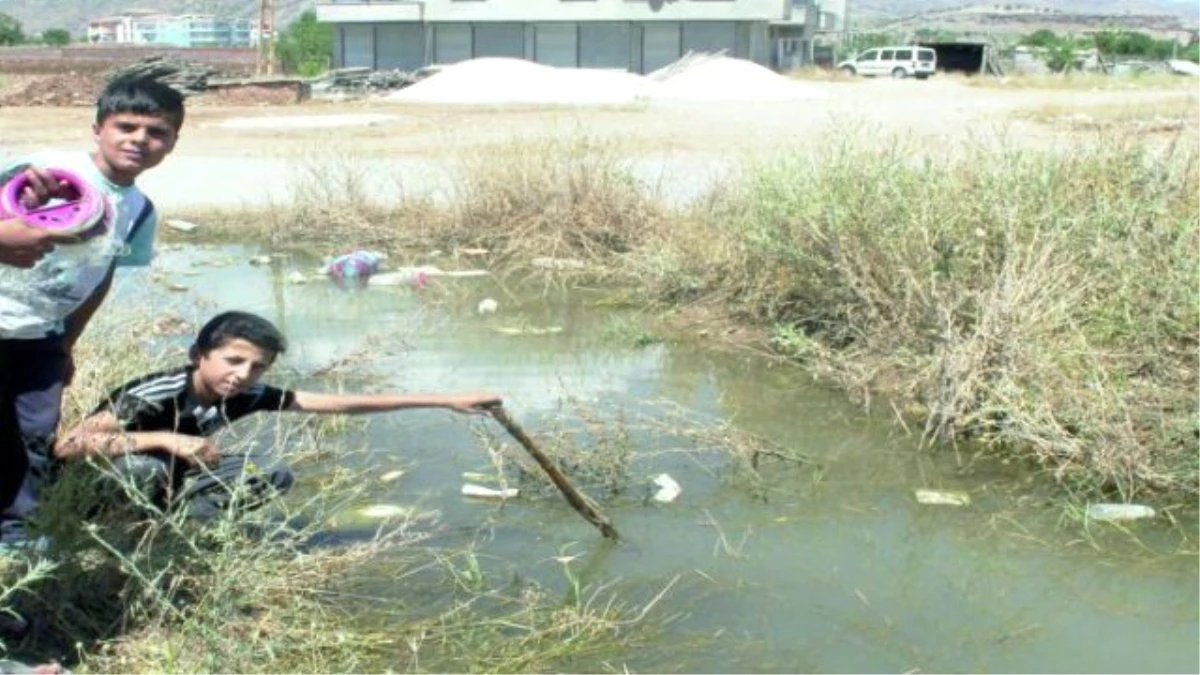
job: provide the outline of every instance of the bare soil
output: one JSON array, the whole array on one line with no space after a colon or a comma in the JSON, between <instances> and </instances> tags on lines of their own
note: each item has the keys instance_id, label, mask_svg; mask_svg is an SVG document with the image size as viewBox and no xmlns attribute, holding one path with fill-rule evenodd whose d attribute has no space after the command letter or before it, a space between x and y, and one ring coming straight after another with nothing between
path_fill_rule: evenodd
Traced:
<instances>
[{"instance_id":1,"label":"bare soil","mask_svg":"<svg viewBox=\"0 0 1200 675\"><path fill-rule=\"evenodd\" d=\"M293 105L227 105L214 95L192 99L182 137L173 155L143 178L143 185L161 206L186 208L259 204L285 199L299 159L335 155L358 165L366 172L418 191L432 187L431 172L465 153L516 139L582 136L619 143L633 157L666 157L691 168L677 180L697 180L705 168L725 166L739 158L758 157L835 142L842 133L905 137L916 147L938 152L979 143L1040 147L1084 141L1077 129L1053 122L1056 117L1108 109L1144 110L1146 115L1181 117L1183 130L1196 130L1197 93L1193 82L1156 89L1093 91L974 87L957 78L940 77L927 81L881 79L806 83L827 95L823 100L783 103L664 103L608 107L457 106L391 103L377 99L338 102L315 100ZM90 148L92 109L85 107L0 107L0 135L5 159L42 147ZM386 122L331 129L289 124L288 118L349 113L395 116ZM224 128L222 122L245 117L277 117L279 123L268 128ZM1167 125L1158 133L1177 135L1181 125ZM1107 128L1090 134L1094 138L1122 130ZM1130 127L1140 132L1160 126Z\"/></svg>"}]
</instances>

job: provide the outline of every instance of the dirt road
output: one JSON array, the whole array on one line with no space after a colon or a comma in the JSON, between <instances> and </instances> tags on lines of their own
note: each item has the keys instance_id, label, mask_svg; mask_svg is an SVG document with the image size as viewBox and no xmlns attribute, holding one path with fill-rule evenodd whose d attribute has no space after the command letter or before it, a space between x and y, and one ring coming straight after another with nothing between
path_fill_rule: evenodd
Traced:
<instances>
[{"instance_id":1,"label":"dirt road","mask_svg":"<svg viewBox=\"0 0 1200 675\"><path fill-rule=\"evenodd\" d=\"M340 163L357 171L381 193L429 193L447 185L446 167L462 154L515 139L585 137L618 143L630 156L635 173L662 186L668 195L685 199L741 158L768 155L789 149L815 147L848 132L867 139L896 135L910 139L913 147L940 151L973 143L1015 143L1041 147L1054 142L1078 142L1078 131L1046 123L1057 119L1088 119L1101 114L1123 119L1151 115L1176 119L1195 129L1197 100L1196 87L1092 91L978 87L950 77L925 81L864 80L810 83L820 99L787 103L664 103L617 107L463 107L389 103L377 100L335 103L318 101L287 107L234 108L192 105L178 149L161 167L145 175L143 185L164 209L263 204L287 199L295 177L315 165ZM83 108L0 108L0 132L5 160L39 147L90 148L90 110ZM362 116L370 124L356 124L351 116Z\"/></svg>"}]
</instances>

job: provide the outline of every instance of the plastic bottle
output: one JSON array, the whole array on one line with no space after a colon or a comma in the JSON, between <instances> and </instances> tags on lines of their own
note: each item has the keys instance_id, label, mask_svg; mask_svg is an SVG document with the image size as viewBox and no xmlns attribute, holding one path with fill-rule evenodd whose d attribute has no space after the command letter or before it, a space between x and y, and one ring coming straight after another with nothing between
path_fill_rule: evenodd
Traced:
<instances>
[{"instance_id":1,"label":"plastic bottle","mask_svg":"<svg viewBox=\"0 0 1200 675\"><path fill-rule=\"evenodd\" d=\"M30 209L21 204L20 194L29 183L23 170L4 185L0 193L0 219L17 218L28 226L78 237L79 243L59 244L30 269L0 265L0 296L27 306L42 319L53 321L60 319L65 296L70 295L77 271L80 267L96 264L104 264L124 247L123 243L114 239L109 229L111 208L105 196L73 172L52 168L46 170L52 178L67 183L72 194L69 198L53 200L47 205Z\"/></svg>"}]
</instances>

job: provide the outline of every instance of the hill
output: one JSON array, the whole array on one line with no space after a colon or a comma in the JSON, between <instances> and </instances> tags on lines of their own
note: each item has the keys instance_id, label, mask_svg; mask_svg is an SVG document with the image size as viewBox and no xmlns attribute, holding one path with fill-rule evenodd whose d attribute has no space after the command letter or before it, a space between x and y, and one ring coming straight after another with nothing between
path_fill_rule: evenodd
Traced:
<instances>
[{"instance_id":1,"label":"hill","mask_svg":"<svg viewBox=\"0 0 1200 675\"><path fill-rule=\"evenodd\" d=\"M940 29L962 32L996 33L1029 32L1043 28L1059 31L1075 31L1111 27L1146 31L1161 34L1185 33L1189 29L1194 29L1200 20L1200 7L1197 3L1174 0L1035 0L1004 2L966 2L958 0L860 0L852 5L852 21L857 29L899 30Z\"/></svg>"},{"instance_id":2,"label":"hill","mask_svg":"<svg viewBox=\"0 0 1200 675\"><path fill-rule=\"evenodd\" d=\"M131 9L156 10L171 14L186 13L201 13L240 18L252 18L258 15L259 0L0 0L0 12L12 16L22 23L26 34L35 34L49 28L65 28L75 36L82 36L86 31L87 22L91 19L118 14ZM280 26L284 26L303 10L314 6L314 0L275 0L277 21Z\"/></svg>"}]
</instances>

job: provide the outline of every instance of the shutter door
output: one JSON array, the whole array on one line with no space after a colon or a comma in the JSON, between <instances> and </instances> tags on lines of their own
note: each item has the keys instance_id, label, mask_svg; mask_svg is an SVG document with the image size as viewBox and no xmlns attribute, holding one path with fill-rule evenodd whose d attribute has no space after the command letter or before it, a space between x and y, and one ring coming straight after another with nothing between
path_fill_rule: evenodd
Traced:
<instances>
[{"instance_id":1,"label":"shutter door","mask_svg":"<svg viewBox=\"0 0 1200 675\"><path fill-rule=\"evenodd\" d=\"M343 26L343 49L344 67L375 67L374 41L373 37L374 27L369 24L348 24Z\"/></svg>"},{"instance_id":2,"label":"shutter door","mask_svg":"<svg viewBox=\"0 0 1200 675\"><path fill-rule=\"evenodd\" d=\"M630 69L631 53L630 37L631 29L629 23L606 22L580 23L579 30L579 66L585 68Z\"/></svg>"},{"instance_id":3,"label":"shutter door","mask_svg":"<svg viewBox=\"0 0 1200 675\"><path fill-rule=\"evenodd\" d=\"M577 51L578 45L578 26L574 23L542 23L535 26L535 58L538 63L558 67L578 67Z\"/></svg>"},{"instance_id":4,"label":"shutter door","mask_svg":"<svg viewBox=\"0 0 1200 675\"><path fill-rule=\"evenodd\" d=\"M448 64L470 59L472 55L471 25L466 23L442 23L435 25L434 38L434 61L439 64Z\"/></svg>"},{"instance_id":5,"label":"shutter door","mask_svg":"<svg viewBox=\"0 0 1200 675\"><path fill-rule=\"evenodd\" d=\"M376 30L377 69L388 69L414 70L424 66L423 29L419 23L406 24L380 24Z\"/></svg>"},{"instance_id":6,"label":"shutter door","mask_svg":"<svg viewBox=\"0 0 1200 675\"><path fill-rule=\"evenodd\" d=\"M473 56L477 58L484 57L504 57L521 59L525 58L524 41L524 29L521 23L474 23L473 28L473 37L474 43Z\"/></svg>"},{"instance_id":7,"label":"shutter door","mask_svg":"<svg viewBox=\"0 0 1200 675\"><path fill-rule=\"evenodd\" d=\"M682 49L684 53L689 51L700 52L714 52L726 49L731 57L737 53L737 47L736 24L732 22L689 22L683 24L682 39Z\"/></svg>"},{"instance_id":8,"label":"shutter door","mask_svg":"<svg viewBox=\"0 0 1200 675\"><path fill-rule=\"evenodd\" d=\"M656 22L643 24L643 72L648 73L661 68L679 59L681 55L681 37L680 24L676 22Z\"/></svg>"}]
</instances>

